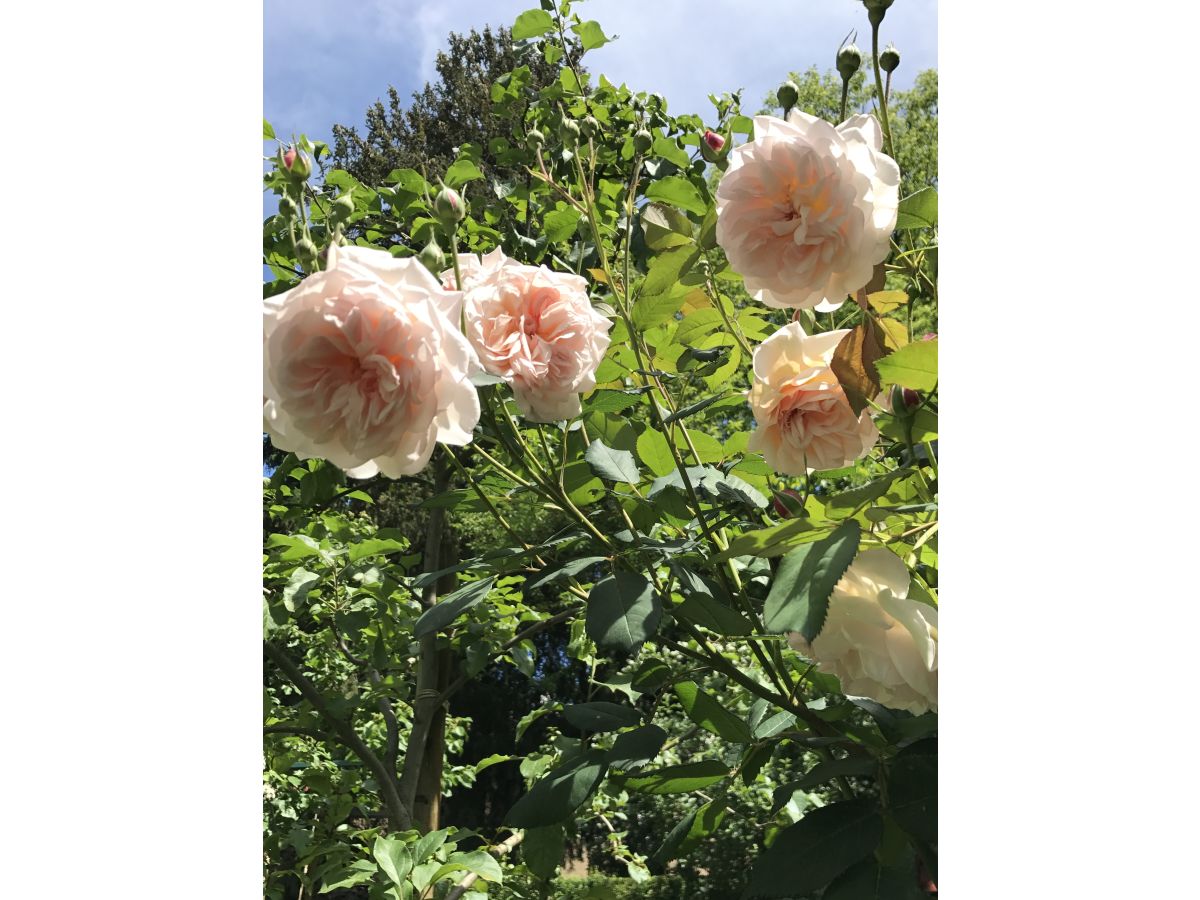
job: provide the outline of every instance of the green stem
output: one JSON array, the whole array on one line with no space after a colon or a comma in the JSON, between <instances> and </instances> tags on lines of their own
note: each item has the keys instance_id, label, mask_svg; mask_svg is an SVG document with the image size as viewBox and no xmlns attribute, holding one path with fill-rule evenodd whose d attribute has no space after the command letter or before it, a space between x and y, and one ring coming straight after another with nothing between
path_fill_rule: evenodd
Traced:
<instances>
[{"instance_id":1,"label":"green stem","mask_svg":"<svg viewBox=\"0 0 1200 900\"><path fill-rule=\"evenodd\" d=\"M895 151L891 133L886 96L879 63L879 27L883 18L883 12L873 9L869 13L869 17L872 27L872 61L878 97L883 133L888 155L895 160Z\"/></svg>"}]
</instances>

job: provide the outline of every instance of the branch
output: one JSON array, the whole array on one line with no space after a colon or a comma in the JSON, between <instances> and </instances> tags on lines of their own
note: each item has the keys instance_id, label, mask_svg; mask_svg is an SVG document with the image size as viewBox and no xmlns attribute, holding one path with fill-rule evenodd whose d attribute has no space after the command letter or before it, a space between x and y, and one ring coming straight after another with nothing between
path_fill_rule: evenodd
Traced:
<instances>
[{"instance_id":1,"label":"branch","mask_svg":"<svg viewBox=\"0 0 1200 900\"><path fill-rule=\"evenodd\" d=\"M478 878L476 873L470 872L453 888L447 894L444 900L459 900ZM521 843L525 835L524 831L517 831L502 843L493 847L493 851L498 857L508 853Z\"/></svg>"},{"instance_id":2,"label":"branch","mask_svg":"<svg viewBox=\"0 0 1200 900\"><path fill-rule=\"evenodd\" d=\"M330 726L342 742L357 755L376 777L388 814L389 822L394 824L399 831L412 828L412 818L409 810L401 800L395 776L363 741L349 722L335 715L325 698L282 649L269 641L263 640L264 651Z\"/></svg>"}]
</instances>

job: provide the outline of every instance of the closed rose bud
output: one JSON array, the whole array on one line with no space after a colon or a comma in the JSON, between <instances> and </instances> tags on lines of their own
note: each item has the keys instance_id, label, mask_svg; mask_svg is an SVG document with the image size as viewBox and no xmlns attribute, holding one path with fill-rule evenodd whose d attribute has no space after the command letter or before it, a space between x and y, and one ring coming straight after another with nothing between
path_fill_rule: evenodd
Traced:
<instances>
[{"instance_id":1,"label":"closed rose bud","mask_svg":"<svg viewBox=\"0 0 1200 900\"><path fill-rule=\"evenodd\" d=\"M531 148L541 147L545 141L544 133L537 129L531 129L527 132L526 139L526 144Z\"/></svg>"},{"instance_id":2,"label":"closed rose bud","mask_svg":"<svg viewBox=\"0 0 1200 900\"><path fill-rule=\"evenodd\" d=\"M883 19L887 10L892 4L893 0L861 0L868 11L868 19L873 26L877 26Z\"/></svg>"},{"instance_id":3,"label":"closed rose bud","mask_svg":"<svg viewBox=\"0 0 1200 900\"><path fill-rule=\"evenodd\" d=\"M309 238L305 237L297 241L295 245L295 250L297 259L302 265L306 269L310 270L314 268L318 257L318 251L315 245Z\"/></svg>"},{"instance_id":4,"label":"closed rose bud","mask_svg":"<svg viewBox=\"0 0 1200 900\"><path fill-rule=\"evenodd\" d=\"M777 98L780 106L786 111L795 106L798 101L799 95L799 88L795 83L789 80L783 83L779 88L777 92Z\"/></svg>"},{"instance_id":5,"label":"closed rose bud","mask_svg":"<svg viewBox=\"0 0 1200 900\"><path fill-rule=\"evenodd\" d=\"M900 61L900 55L895 45L890 42L880 54L879 59L880 67L888 74L892 73L898 66Z\"/></svg>"},{"instance_id":6,"label":"closed rose bud","mask_svg":"<svg viewBox=\"0 0 1200 900\"><path fill-rule=\"evenodd\" d=\"M569 119L564 119L559 128L559 135L565 147L569 149L575 147L579 141L581 130L579 124L573 120Z\"/></svg>"},{"instance_id":7,"label":"closed rose bud","mask_svg":"<svg viewBox=\"0 0 1200 900\"><path fill-rule=\"evenodd\" d=\"M295 218L298 214L298 208L293 200L290 197L282 196L279 202L279 215L284 218L289 220Z\"/></svg>"},{"instance_id":8,"label":"closed rose bud","mask_svg":"<svg viewBox=\"0 0 1200 900\"><path fill-rule=\"evenodd\" d=\"M803 514L804 508L803 494L793 489L784 489L775 494L773 501L774 508L777 515L782 518L791 518Z\"/></svg>"},{"instance_id":9,"label":"closed rose bud","mask_svg":"<svg viewBox=\"0 0 1200 900\"><path fill-rule=\"evenodd\" d=\"M418 258L423 265L433 273L437 275L446 267L445 256L442 250L435 240L431 239L419 253Z\"/></svg>"},{"instance_id":10,"label":"closed rose bud","mask_svg":"<svg viewBox=\"0 0 1200 900\"><path fill-rule=\"evenodd\" d=\"M280 155L281 162L285 171L293 180L302 182L307 180L311 173L311 164L307 157L293 148L289 148Z\"/></svg>"},{"instance_id":11,"label":"closed rose bud","mask_svg":"<svg viewBox=\"0 0 1200 900\"><path fill-rule=\"evenodd\" d=\"M907 418L916 407L920 405L921 401L920 395L914 390L897 385L892 386L889 396L892 414L900 418Z\"/></svg>"},{"instance_id":12,"label":"closed rose bud","mask_svg":"<svg viewBox=\"0 0 1200 900\"><path fill-rule=\"evenodd\" d=\"M836 67L843 81L849 81L862 65L862 53L856 45L852 43L839 50L836 59Z\"/></svg>"},{"instance_id":13,"label":"closed rose bud","mask_svg":"<svg viewBox=\"0 0 1200 900\"><path fill-rule=\"evenodd\" d=\"M334 201L330 208L330 216L333 221L343 221L349 218L355 212L355 205L352 196L348 194L343 194Z\"/></svg>"},{"instance_id":14,"label":"closed rose bud","mask_svg":"<svg viewBox=\"0 0 1200 900\"><path fill-rule=\"evenodd\" d=\"M580 129L583 135L590 138L599 132L600 124L594 116L589 115L580 121Z\"/></svg>"},{"instance_id":15,"label":"closed rose bud","mask_svg":"<svg viewBox=\"0 0 1200 900\"><path fill-rule=\"evenodd\" d=\"M466 213L464 201L458 192L450 188L443 186L442 190L438 193L434 200L434 214L446 229L452 229L464 218Z\"/></svg>"},{"instance_id":16,"label":"closed rose bud","mask_svg":"<svg viewBox=\"0 0 1200 900\"><path fill-rule=\"evenodd\" d=\"M644 154L650 150L653 140L649 131L645 129L639 129L635 134L633 138L633 143L635 151L640 154Z\"/></svg>"},{"instance_id":17,"label":"closed rose bud","mask_svg":"<svg viewBox=\"0 0 1200 900\"><path fill-rule=\"evenodd\" d=\"M726 142L724 137L710 130L704 132L703 139L704 143L713 151L719 153L724 147Z\"/></svg>"}]
</instances>

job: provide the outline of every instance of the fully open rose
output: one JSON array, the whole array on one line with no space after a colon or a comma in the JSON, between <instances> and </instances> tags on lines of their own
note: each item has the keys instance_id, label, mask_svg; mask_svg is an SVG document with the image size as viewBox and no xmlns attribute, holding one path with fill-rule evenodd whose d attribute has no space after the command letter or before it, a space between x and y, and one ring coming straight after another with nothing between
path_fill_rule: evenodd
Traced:
<instances>
[{"instance_id":1,"label":"fully open rose","mask_svg":"<svg viewBox=\"0 0 1200 900\"><path fill-rule=\"evenodd\" d=\"M807 336L799 323L792 323L779 330L755 349L753 360L753 382L748 398L757 426L749 439L748 448L762 453L767 463L778 472L797 475L811 471L845 467L868 453L879 435L866 410L856 417L829 363L837 346L848 331L844 329Z\"/></svg>"},{"instance_id":2,"label":"fully open rose","mask_svg":"<svg viewBox=\"0 0 1200 900\"><path fill-rule=\"evenodd\" d=\"M794 109L785 120L763 115L754 117L755 139L735 149L717 190L717 239L727 254L731 267L744 276L745 288L768 306L831 309L871 280L875 265L886 259L897 216L899 170L894 160L880 152L883 135L874 117L857 114L838 127Z\"/></svg>"},{"instance_id":3,"label":"fully open rose","mask_svg":"<svg viewBox=\"0 0 1200 900\"><path fill-rule=\"evenodd\" d=\"M818 664L819 671L838 676L845 694L867 697L888 707L918 713L937 710L937 679L938 609L907 597L910 577L904 563L887 549L873 548L861 552L834 588L823 627L810 646L799 633L789 633L789 645Z\"/></svg>"},{"instance_id":4,"label":"fully open rose","mask_svg":"<svg viewBox=\"0 0 1200 900\"><path fill-rule=\"evenodd\" d=\"M507 381L524 416L535 422L552 422L570 418L581 413L580 394L595 388L595 373L609 345L611 322L591 307L585 279L573 274L517 263L497 249L483 257L459 256L463 279L466 332L485 370ZM453 271L442 275L445 284L454 278Z\"/></svg>"},{"instance_id":5,"label":"fully open rose","mask_svg":"<svg viewBox=\"0 0 1200 900\"><path fill-rule=\"evenodd\" d=\"M385 251L330 245L327 269L310 275L297 287L264 301L264 427L277 447L295 452L299 458L320 457L334 462L356 478L380 473L392 477L417 473L427 464L437 441L465 446L480 415L479 397L468 376L479 368L474 353L457 326L462 294L445 290L416 259L397 259Z\"/></svg>"}]
</instances>

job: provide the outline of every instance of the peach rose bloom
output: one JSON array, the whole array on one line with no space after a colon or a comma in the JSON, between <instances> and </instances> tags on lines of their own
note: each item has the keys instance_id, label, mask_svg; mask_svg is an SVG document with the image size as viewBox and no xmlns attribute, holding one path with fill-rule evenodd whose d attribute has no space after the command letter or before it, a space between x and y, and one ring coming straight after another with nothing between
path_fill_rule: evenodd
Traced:
<instances>
[{"instance_id":1,"label":"peach rose bloom","mask_svg":"<svg viewBox=\"0 0 1200 900\"><path fill-rule=\"evenodd\" d=\"M838 127L794 109L785 120L767 116L754 116L755 140L735 148L716 192L717 214L716 236L734 270L743 276L747 291L770 307L837 309L848 295L869 283L875 266L887 257L897 216L900 172L894 160L880 152L883 132L872 115L856 115Z\"/></svg>"},{"instance_id":2,"label":"peach rose bloom","mask_svg":"<svg viewBox=\"0 0 1200 900\"><path fill-rule=\"evenodd\" d=\"M762 453L766 462L779 472L794 475L846 466L868 453L879 435L866 409L856 417L830 365L837 344L850 332L844 329L808 336L799 323L793 322L779 330L755 349L753 359L753 383L747 397L757 424L748 442L748 449Z\"/></svg>"},{"instance_id":3,"label":"peach rose bloom","mask_svg":"<svg viewBox=\"0 0 1200 900\"><path fill-rule=\"evenodd\" d=\"M419 261L368 248L330 246L327 269L313 274L286 293L264 300L264 426L275 446L303 458L321 457L345 469L352 477L365 478L380 472L389 477L414 474L427 464L437 441L461 446L469 443L480 414L479 396L468 376L480 370L477 358L458 328L462 294L444 290Z\"/></svg>"},{"instance_id":4,"label":"peach rose bloom","mask_svg":"<svg viewBox=\"0 0 1200 900\"><path fill-rule=\"evenodd\" d=\"M868 697L885 706L918 714L937 709L938 609L907 597L911 577L902 561L887 549L873 548L861 552L834 588L823 627L810 646L799 633L790 632L787 639L794 650L815 661L820 671L837 676L846 695Z\"/></svg>"},{"instance_id":5,"label":"peach rose bloom","mask_svg":"<svg viewBox=\"0 0 1200 900\"><path fill-rule=\"evenodd\" d=\"M580 394L595 388L595 373L610 343L608 332L613 324L592 307L585 280L580 276L517 263L497 249L481 258L467 255L459 256L464 288L464 329L485 370L509 383L522 414L534 422L553 422L572 418L581 412ZM454 279L452 270L441 277Z\"/></svg>"}]
</instances>

